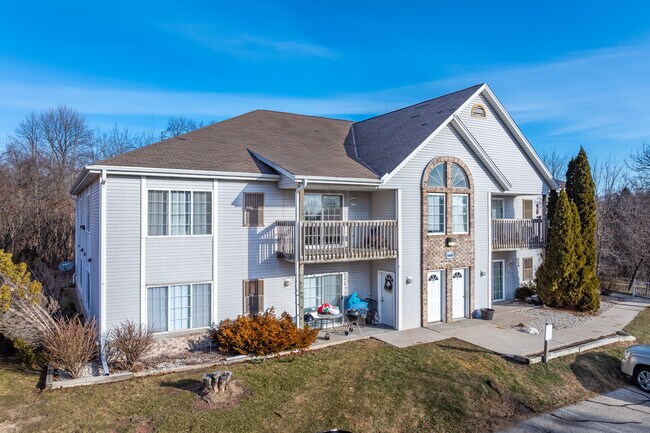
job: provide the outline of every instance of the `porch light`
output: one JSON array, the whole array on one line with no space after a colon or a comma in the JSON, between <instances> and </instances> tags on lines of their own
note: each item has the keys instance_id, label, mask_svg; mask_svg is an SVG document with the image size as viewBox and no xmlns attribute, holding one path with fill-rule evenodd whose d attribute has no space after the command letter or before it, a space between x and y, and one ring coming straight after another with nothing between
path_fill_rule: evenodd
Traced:
<instances>
[{"instance_id":1,"label":"porch light","mask_svg":"<svg viewBox=\"0 0 650 433\"><path fill-rule=\"evenodd\" d=\"M446 245L449 247L457 246L458 244L458 242L457 238L452 237L448 237L447 239L446 237Z\"/></svg>"},{"instance_id":2,"label":"porch light","mask_svg":"<svg viewBox=\"0 0 650 433\"><path fill-rule=\"evenodd\" d=\"M285 278L284 281L284 287L289 287L291 284L291 279L287 278Z\"/></svg>"},{"instance_id":3,"label":"porch light","mask_svg":"<svg viewBox=\"0 0 650 433\"><path fill-rule=\"evenodd\" d=\"M406 277L406 280L405 281L407 285L412 283L413 282L413 278L411 277Z\"/></svg>"}]
</instances>

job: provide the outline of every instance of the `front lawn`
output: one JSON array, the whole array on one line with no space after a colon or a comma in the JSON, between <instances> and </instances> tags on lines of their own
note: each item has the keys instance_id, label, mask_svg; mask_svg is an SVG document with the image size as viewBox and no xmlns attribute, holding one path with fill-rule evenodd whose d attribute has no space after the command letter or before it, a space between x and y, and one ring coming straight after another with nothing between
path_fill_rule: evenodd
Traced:
<instances>
[{"instance_id":1,"label":"front lawn","mask_svg":"<svg viewBox=\"0 0 650 433\"><path fill-rule=\"evenodd\" d=\"M352 342L292 357L230 366L236 378L248 388L250 394L237 407L222 409L207 409L194 392L204 372L183 373L139 379L113 384L37 393L34 386L39 375L7 361L0 363L0 430L14 426L22 431L88 431L145 432L149 431L290 432L309 433L336 427L356 432L440 431L444 432L491 431L533 414L578 401L624 385L619 369L623 345L554 360L549 365L521 366L469 344L454 339L403 349L398 349L374 340ZM644 343L650 343L650 310L645 310L626 329Z\"/></svg>"}]
</instances>

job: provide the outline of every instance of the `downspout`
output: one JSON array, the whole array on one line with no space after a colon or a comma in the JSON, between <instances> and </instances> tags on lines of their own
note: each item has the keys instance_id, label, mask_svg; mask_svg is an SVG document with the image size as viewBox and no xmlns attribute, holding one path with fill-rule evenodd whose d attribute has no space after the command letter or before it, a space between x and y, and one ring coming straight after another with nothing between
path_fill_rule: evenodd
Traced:
<instances>
[{"instance_id":1,"label":"downspout","mask_svg":"<svg viewBox=\"0 0 650 433\"><path fill-rule=\"evenodd\" d=\"M301 320L300 301L300 257L299 253L300 249L300 222L301 218L300 197L300 193L308 186L308 179L303 179L303 182L298 187L295 192L294 229L294 262L295 284L295 294L296 314L295 319L297 327L300 327Z\"/></svg>"},{"instance_id":2,"label":"downspout","mask_svg":"<svg viewBox=\"0 0 650 433\"><path fill-rule=\"evenodd\" d=\"M100 357L104 374L106 376L110 375L106 357L106 314L106 300L105 273L106 259L105 255L106 249L106 189L107 173L105 169L101 171L100 184L100 261L99 259L100 276Z\"/></svg>"}]
</instances>

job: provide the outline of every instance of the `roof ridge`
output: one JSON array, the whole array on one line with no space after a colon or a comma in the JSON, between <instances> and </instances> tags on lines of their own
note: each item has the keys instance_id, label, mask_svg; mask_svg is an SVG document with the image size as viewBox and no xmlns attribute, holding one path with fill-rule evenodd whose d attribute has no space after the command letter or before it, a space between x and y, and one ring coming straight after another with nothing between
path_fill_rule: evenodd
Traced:
<instances>
[{"instance_id":1,"label":"roof ridge","mask_svg":"<svg viewBox=\"0 0 650 433\"><path fill-rule=\"evenodd\" d=\"M314 118L318 119L331 120L350 123L354 123L353 121L344 119L340 119L331 117L320 116L289 112L276 110L264 109L257 109L243 114L249 114L255 112L261 111L274 113L281 114L285 114L297 116Z\"/></svg>"},{"instance_id":2,"label":"roof ridge","mask_svg":"<svg viewBox=\"0 0 650 433\"><path fill-rule=\"evenodd\" d=\"M361 123L381 117L404 110L426 103L442 98L450 96L454 94L466 91L473 88L479 88L487 83L482 83L471 86L452 92L445 94L426 100L422 101L381 114L359 121L354 123L357 124Z\"/></svg>"}]
</instances>

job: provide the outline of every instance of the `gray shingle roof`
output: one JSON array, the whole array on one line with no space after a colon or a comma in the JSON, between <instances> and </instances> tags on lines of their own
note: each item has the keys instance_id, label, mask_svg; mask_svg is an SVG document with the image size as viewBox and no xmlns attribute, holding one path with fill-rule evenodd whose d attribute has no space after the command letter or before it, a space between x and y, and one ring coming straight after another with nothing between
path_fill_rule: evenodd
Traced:
<instances>
[{"instance_id":1,"label":"gray shingle roof","mask_svg":"<svg viewBox=\"0 0 650 433\"><path fill-rule=\"evenodd\" d=\"M177 137L166 140L99 162L100 165L115 166L272 174L277 172L253 156L251 151L295 175L377 179L395 168L446 119L470 97L481 85L469 88L356 123L350 121L263 110L257 110L219 122ZM351 125L354 131L353 142Z\"/></svg>"},{"instance_id":2,"label":"gray shingle roof","mask_svg":"<svg viewBox=\"0 0 650 433\"><path fill-rule=\"evenodd\" d=\"M370 166L381 176L392 171L454 112L483 85L479 84L468 88L375 117L354 124L353 129L359 158Z\"/></svg>"}]
</instances>

